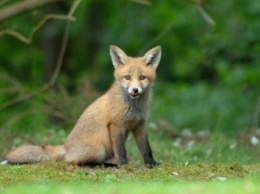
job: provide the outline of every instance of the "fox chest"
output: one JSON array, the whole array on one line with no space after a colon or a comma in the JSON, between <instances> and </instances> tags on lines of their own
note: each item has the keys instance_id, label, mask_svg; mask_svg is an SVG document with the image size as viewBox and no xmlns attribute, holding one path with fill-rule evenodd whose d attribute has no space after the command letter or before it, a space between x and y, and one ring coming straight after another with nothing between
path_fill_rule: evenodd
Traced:
<instances>
[{"instance_id":1,"label":"fox chest","mask_svg":"<svg viewBox=\"0 0 260 194\"><path fill-rule=\"evenodd\" d=\"M142 124L145 123L145 122L147 118L147 111L141 110L134 108L130 107L127 111L124 117L124 120L126 125L128 129L136 128L137 126Z\"/></svg>"}]
</instances>

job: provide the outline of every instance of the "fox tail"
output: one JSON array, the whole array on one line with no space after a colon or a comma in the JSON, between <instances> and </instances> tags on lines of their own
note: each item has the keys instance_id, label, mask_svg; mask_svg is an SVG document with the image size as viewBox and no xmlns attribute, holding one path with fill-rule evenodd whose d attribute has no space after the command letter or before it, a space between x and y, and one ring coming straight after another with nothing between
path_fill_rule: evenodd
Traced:
<instances>
[{"instance_id":1,"label":"fox tail","mask_svg":"<svg viewBox=\"0 0 260 194\"><path fill-rule=\"evenodd\" d=\"M5 156L5 162L9 164L25 164L38 163L45 160L54 160L58 161L63 160L66 152L64 145L54 146L37 146L29 145L25 145L20 147L19 147L9 153Z\"/></svg>"}]
</instances>

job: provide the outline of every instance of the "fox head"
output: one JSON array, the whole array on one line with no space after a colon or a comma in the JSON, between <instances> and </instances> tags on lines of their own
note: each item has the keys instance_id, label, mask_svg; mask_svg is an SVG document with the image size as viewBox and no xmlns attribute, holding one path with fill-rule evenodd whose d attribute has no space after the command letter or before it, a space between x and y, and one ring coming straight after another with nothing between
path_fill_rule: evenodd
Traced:
<instances>
[{"instance_id":1,"label":"fox head","mask_svg":"<svg viewBox=\"0 0 260 194\"><path fill-rule=\"evenodd\" d=\"M117 46L111 45L110 48L110 53L112 60L113 65L115 69L114 75L117 82L120 86L125 92L127 94L133 99L137 98L146 92L151 85L156 76L156 70L159 64L161 56L161 48L162 47L158 46L150 50L142 57L135 58L129 57Z\"/></svg>"}]
</instances>

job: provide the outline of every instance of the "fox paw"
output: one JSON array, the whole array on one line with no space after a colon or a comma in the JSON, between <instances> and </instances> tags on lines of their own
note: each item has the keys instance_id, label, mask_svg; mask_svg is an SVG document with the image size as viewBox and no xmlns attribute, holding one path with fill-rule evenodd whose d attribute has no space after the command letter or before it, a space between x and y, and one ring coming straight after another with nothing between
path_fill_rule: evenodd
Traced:
<instances>
[{"instance_id":1,"label":"fox paw","mask_svg":"<svg viewBox=\"0 0 260 194\"><path fill-rule=\"evenodd\" d=\"M159 167L161 163L153 162L155 163L147 163L145 164L147 168L151 169L157 167L158 165Z\"/></svg>"}]
</instances>

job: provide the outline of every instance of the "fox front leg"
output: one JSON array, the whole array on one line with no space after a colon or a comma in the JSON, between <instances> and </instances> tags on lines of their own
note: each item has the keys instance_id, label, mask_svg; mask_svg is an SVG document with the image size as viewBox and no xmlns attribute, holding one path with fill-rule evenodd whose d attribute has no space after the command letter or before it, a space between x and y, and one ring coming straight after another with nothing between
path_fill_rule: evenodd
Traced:
<instances>
[{"instance_id":1,"label":"fox front leg","mask_svg":"<svg viewBox=\"0 0 260 194\"><path fill-rule=\"evenodd\" d=\"M141 151L145 164L148 168L152 168L160 164L154 160L154 159L150 145L148 139L146 132L144 127L133 130L133 134L135 138L135 140L138 146L140 151Z\"/></svg>"},{"instance_id":2,"label":"fox front leg","mask_svg":"<svg viewBox=\"0 0 260 194\"><path fill-rule=\"evenodd\" d=\"M110 126L109 130L110 138L112 146L113 154L112 158L108 159L105 163L105 166L118 166L123 165L128 163L127 159L127 155L125 147L125 137L123 134L119 133L117 133L116 129Z\"/></svg>"}]
</instances>

